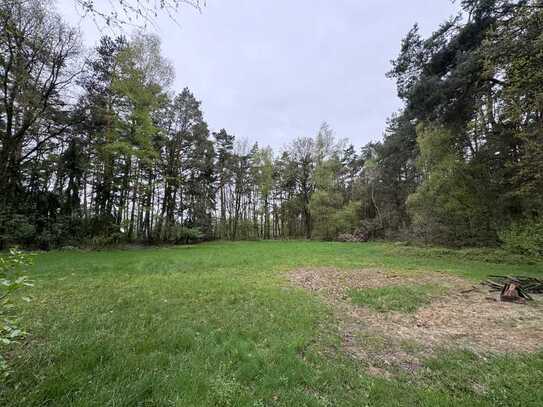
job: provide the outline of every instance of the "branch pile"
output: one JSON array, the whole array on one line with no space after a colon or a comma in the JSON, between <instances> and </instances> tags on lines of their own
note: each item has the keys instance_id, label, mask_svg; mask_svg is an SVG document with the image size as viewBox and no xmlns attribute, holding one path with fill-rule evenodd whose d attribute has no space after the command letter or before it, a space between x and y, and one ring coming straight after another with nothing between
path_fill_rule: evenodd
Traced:
<instances>
[{"instance_id":1,"label":"branch pile","mask_svg":"<svg viewBox=\"0 0 543 407\"><path fill-rule=\"evenodd\" d=\"M481 284L489 287L493 291L500 291L501 293L500 297L502 301L515 301L520 299L527 300L534 300L529 294L543 294L543 280L530 277L495 276L491 276Z\"/></svg>"},{"instance_id":2,"label":"branch pile","mask_svg":"<svg viewBox=\"0 0 543 407\"><path fill-rule=\"evenodd\" d=\"M347 233L341 234L337 237L337 241L344 242L367 242L369 239L369 234L364 229L360 228L353 233Z\"/></svg>"}]
</instances>

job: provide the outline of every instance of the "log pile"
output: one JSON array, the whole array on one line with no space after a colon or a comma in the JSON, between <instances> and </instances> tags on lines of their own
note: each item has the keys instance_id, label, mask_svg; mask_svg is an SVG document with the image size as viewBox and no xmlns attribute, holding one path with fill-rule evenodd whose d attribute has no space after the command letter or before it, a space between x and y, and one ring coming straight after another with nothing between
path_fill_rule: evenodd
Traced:
<instances>
[{"instance_id":1,"label":"log pile","mask_svg":"<svg viewBox=\"0 0 543 407\"><path fill-rule=\"evenodd\" d=\"M361 228L358 228L353 234L349 233L341 234L337 237L337 241L344 242L366 242L370 239L368 233Z\"/></svg>"},{"instance_id":2,"label":"log pile","mask_svg":"<svg viewBox=\"0 0 543 407\"><path fill-rule=\"evenodd\" d=\"M534 299L529 294L543 294L543 280L530 277L495 276L491 276L481 284L489 287L493 291L500 291L500 301L523 303Z\"/></svg>"}]
</instances>

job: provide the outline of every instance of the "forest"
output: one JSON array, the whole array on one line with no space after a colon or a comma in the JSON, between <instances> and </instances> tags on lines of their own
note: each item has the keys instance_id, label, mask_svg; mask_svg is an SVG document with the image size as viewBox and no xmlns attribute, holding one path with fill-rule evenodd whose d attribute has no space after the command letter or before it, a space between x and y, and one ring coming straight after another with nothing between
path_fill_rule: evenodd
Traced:
<instances>
[{"instance_id":1,"label":"forest","mask_svg":"<svg viewBox=\"0 0 543 407\"><path fill-rule=\"evenodd\" d=\"M143 32L102 37L93 50L85 50L78 30L66 22L42 0L8 1L0 4L0 248L16 245L46 249L67 246L106 246L127 243L186 243L207 240L305 239L353 241L372 239L398 240L457 246L494 246L503 244L512 250L530 254L543 254L543 8L539 0L462 0L459 15L442 23L428 38L421 35L417 24L407 33L387 75L395 83L404 108L391 114L383 139L356 147L336 133L328 123L316 123L314 135L290 135L294 140L275 150L235 136L227 129L209 129L201 102L189 88L173 89L174 68L161 53L160 37Z\"/></svg>"},{"instance_id":2,"label":"forest","mask_svg":"<svg viewBox=\"0 0 543 407\"><path fill-rule=\"evenodd\" d=\"M346 1L150 0L0 0L0 406L225 406L246 407L415 406L543 406L543 2L539 0ZM372 127L385 134L356 134ZM457 15L441 21L453 7Z\"/></svg>"}]
</instances>

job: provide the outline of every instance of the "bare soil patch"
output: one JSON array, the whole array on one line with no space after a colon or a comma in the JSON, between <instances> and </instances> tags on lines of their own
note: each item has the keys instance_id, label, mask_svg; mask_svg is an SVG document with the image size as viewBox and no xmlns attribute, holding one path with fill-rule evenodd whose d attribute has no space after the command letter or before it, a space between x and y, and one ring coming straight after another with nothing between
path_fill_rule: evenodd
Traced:
<instances>
[{"instance_id":1,"label":"bare soil patch","mask_svg":"<svg viewBox=\"0 0 543 407\"><path fill-rule=\"evenodd\" d=\"M290 281L295 285L317 293L333 306L342 334L344 350L354 357L365 362L372 373L388 375L396 369L413 372L422 365L422 359L439 350L454 348L466 349L478 353L508 353L537 351L543 347L543 308L540 295L528 305L499 302L483 287L471 290L473 283L462 278L440 273L402 273L373 269L347 271L334 269L300 269L289 274ZM444 294L434 297L431 302L411 314L396 312L379 312L365 307L352 304L347 294L348 290L401 285L416 285L435 284L445 288Z\"/></svg>"}]
</instances>

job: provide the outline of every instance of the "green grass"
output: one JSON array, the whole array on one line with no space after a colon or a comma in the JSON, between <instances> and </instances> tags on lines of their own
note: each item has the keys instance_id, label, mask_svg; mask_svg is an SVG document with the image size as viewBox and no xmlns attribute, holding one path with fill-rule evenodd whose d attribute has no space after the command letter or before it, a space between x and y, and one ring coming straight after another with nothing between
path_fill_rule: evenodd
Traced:
<instances>
[{"instance_id":1,"label":"green grass","mask_svg":"<svg viewBox=\"0 0 543 407\"><path fill-rule=\"evenodd\" d=\"M362 289L352 289L347 292L352 302L356 305L363 305L381 312L396 311L406 313L412 313L422 306L428 304L432 298L444 292L444 288L434 285L424 284L426 285L400 285Z\"/></svg>"},{"instance_id":2,"label":"green grass","mask_svg":"<svg viewBox=\"0 0 543 407\"><path fill-rule=\"evenodd\" d=\"M503 264L452 252L424 255L390 244L361 244L306 242L269 242L225 243L220 242L188 247L106 251L100 252L54 252L39 254L31 274L35 282L32 304L23 306L22 324L31 334L25 342L10 351L10 362L14 371L8 381L0 384L0 405L5 406L394 406L543 406L543 354L500 356L477 356L459 351L435 356L416 377L379 378L368 375L364 365L350 359L341 352L338 331L330 308L309 292L289 286L284 273L298 267L334 267L345 268L376 267L394 270L429 270L460 275L478 280L492 274L543 275L540 264Z\"/></svg>"}]
</instances>

